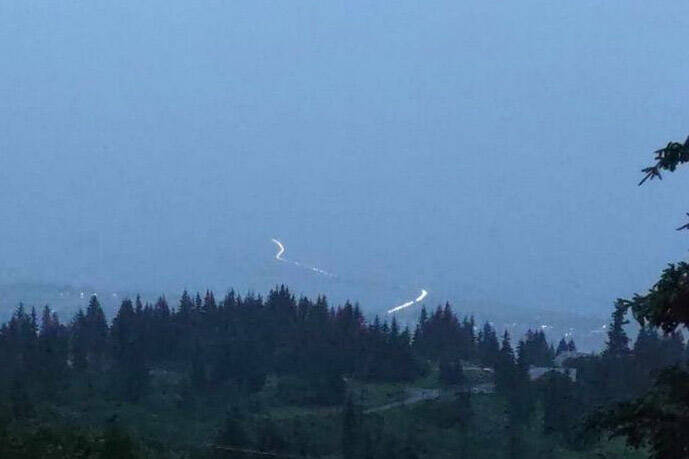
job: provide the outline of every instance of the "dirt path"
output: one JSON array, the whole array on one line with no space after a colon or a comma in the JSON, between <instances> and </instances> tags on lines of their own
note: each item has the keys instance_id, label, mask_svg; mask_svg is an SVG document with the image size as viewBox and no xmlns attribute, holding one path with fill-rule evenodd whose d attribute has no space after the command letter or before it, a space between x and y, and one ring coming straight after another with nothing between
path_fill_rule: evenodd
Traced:
<instances>
[{"instance_id":1,"label":"dirt path","mask_svg":"<svg viewBox=\"0 0 689 459\"><path fill-rule=\"evenodd\" d=\"M381 412L430 400L436 400L441 398L442 394L441 389L429 389L414 387L409 387L405 389L406 395L404 399L382 405L371 407L363 410L363 414L368 414ZM341 412L342 407L315 407L306 410L302 409L297 413L290 412L286 413L276 413L272 415L278 419L282 419L305 415L331 415ZM463 390L476 394L485 394L494 392L494 383L483 383L467 387ZM444 395L449 397L449 393Z\"/></svg>"},{"instance_id":2,"label":"dirt path","mask_svg":"<svg viewBox=\"0 0 689 459\"><path fill-rule=\"evenodd\" d=\"M371 408L364 410L364 414L374 413L384 411L402 406L406 406L427 400L434 400L440 398L440 389L407 388L407 397L403 400Z\"/></svg>"}]
</instances>

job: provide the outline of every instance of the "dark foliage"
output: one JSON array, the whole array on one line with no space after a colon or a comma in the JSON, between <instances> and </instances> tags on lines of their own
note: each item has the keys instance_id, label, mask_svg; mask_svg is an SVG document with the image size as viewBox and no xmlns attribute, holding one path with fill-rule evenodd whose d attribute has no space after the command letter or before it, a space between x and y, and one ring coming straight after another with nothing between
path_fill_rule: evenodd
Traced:
<instances>
[{"instance_id":1,"label":"dark foliage","mask_svg":"<svg viewBox=\"0 0 689 459\"><path fill-rule=\"evenodd\" d=\"M448 302L443 308L439 306L433 314L429 317L425 308L422 309L420 320L414 335L414 348L418 354L437 362L441 357L449 355L456 355L465 360L471 360L477 358L476 338L474 332L475 323L473 317L465 317L461 321L453 312Z\"/></svg>"},{"instance_id":2,"label":"dark foliage","mask_svg":"<svg viewBox=\"0 0 689 459\"><path fill-rule=\"evenodd\" d=\"M664 371L660 374L653 388L642 397L632 401L621 403L613 408L608 409L591 419L589 426L598 430L609 431L611 436L625 436L628 443L635 447L649 446L653 457L660 459L689 457L689 409L689 373L676 367Z\"/></svg>"},{"instance_id":3,"label":"dark foliage","mask_svg":"<svg viewBox=\"0 0 689 459\"><path fill-rule=\"evenodd\" d=\"M523 364L527 366L548 367L552 367L554 363L555 352L552 347L547 342L544 332L540 330L536 331L528 330L524 340L520 341L518 346L519 354Z\"/></svg>"},{"instance_id":4,"label":"dark foliage","mask_svg":"<svg viewBox=\"0 0 689 459\"><path fill-rule=\"evenodd\" d=\"M689 162L689 136L684 143L674 142L670 142L664 147L655 151L655 164L643 169L644 176L639 185L643 184L646 180L655 178L662 179L661 171L665 170L671 172L675 171L677 167L685 163Z\"/></svg>"},{"instance_id":5,"label":"dark foliage","mask_svg":"<svg viewBox=\"0 0 689 459\"><path fill-rule=\"evenodd\" d=\"M654 371L681 358L682 340L680 335L675 333L679 326L689 327L689 264L681 262L665 269L657 283L644 295L636 295L630 300L618 300L614 314L613 329L609 334L608 354L620 357L627 352L627 339L620 332L624 314L629 310L643 328L635 344L636 374L642 385L649 385ZM636 447L647 445L656 458L689 457L689 443L686 434L689 430L689 374L679 368L660 372L652 387L646 394L634 400L625 402L599 413L592 418L591 426L608 430L614 436L625 436L629 444ZM656 164L644 169L644 176L640 184L649 179L662 178L661 171L674 171L678 166L689 162L689 136L684 143L672 142L655 152ZM658 327L668 335L661 343L654 331L647 327ZM681 226L678 230L689 229L689 224Z\"/></svg>"},{"instance_id":6,"label":"dark foliage","mask_svg":"<svg viewBox=\"0 0 689 459\"><path fill-rule=\"evenodd\" d=\"M268 418L256 417L246 401L271 391L286 405L343 406L341 444L346 457L414 457L420 450L411 437L403 443L385 433L383 418L375 413L364 415L361 407L347 399L346 378L372 382L404 382L422 376L427 368L436 367L441 384L455 387L456 396L423 405L427 424L442 429L467 429L474 414L463 365L480 363L494 368L497 396L505 405L505 446L507 454L517 458L528 450L523 438L534 421L539 398L543 409L543 431L571 442L583 407L596 406L615 400L626 402L650 386L659 369L678 362L685 349L680 334L659 335L654 330L644 329L630 351L621 308L613 315L606 351L600 356L573 359L570 366L578 372L576 383L567 375L551 372L537 386L529 380L529 366L552 366L555 352L542 331L530 331L518 342L516 354L506 331L499 346L495 329L486 322L476 338L473 318L459 319L448 304L429 315L424 308L413 336L407 328L401 329L397 321L365 320L358 305L329 306L325 297L297 299L282 285L263 297L250 294L243 298L231 291L219 301L211 291L201 295L182 294L177 308L171 308L163 296L153 304L124 299L109 326L96 296L66 326L46 307L40 316L20 305L7 323L0 326L0 361L7 377L0 381L0 410L4 409L13 421L31 426L46 403L59 403L55 394L76 393L91 401L108 400L136 405L156 397L152 380L157 372L171 370L181 378L173 390L176 409L192 413L215 398L236 404L212 438L214 451L223 458L241 453L236 449L274 454L323 454L327 452L297 430L292 431ZM129 457L137 453L137 443L112 422L101 432L91 433L76 441L96 443L94 452L105 457ZM29 441L47 442L35 448L78 450L79 446L56 440L54 435L28 429L12 438L26 450ZM560 352L575 350L574 342L561 341ZM268 380L275 382L262 391Z\"/></svg>"},{"instance_id":7,"label":"dark foliage","mask_svg":"<svg viewBox=\"0 0 689 459\"><path fill-rule=\"evenodd\" d=\"M439 366L439 378L442 384L447 385L460 385L464 383L465 379L461 360L457 357L448 356L440 359Z\"/></svg>"},{"instance_id":8,"label":"dark foliage","mask_svg":"<svg viewBox=\"0 0 689 459\"><path fill-rule=\"evenodd\" d=\"M483 364L494 368L498 361L500 349L496 331L495 330L490 323L486 322L478 335L477 346L478 357Z\"/></svg>"}]
</instances>

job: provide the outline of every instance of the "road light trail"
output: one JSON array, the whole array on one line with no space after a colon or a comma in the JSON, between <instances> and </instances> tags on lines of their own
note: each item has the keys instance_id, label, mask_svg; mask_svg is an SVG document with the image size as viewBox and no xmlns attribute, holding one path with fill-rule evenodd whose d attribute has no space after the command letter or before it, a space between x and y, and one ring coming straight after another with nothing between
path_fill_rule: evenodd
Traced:
<instances>
[{"instance_id":1,"label":"road light trail","mask_svg":"<svg viewBox=\"0 0 689 459\"><path fill-rule=\"evenodd\" d=\"M276 239L273 238L272 241L273 242L278 246L279 250L277 254L275 256L276 260L283 261L287 261L282 258L281 258L285 251L285 249L282 243Z\"/></svg>"},{"instance_id":2,"label":"road light trail","mask_svg":"<svg viewBox=\"0 0 689 459\"><path fill-rule=\"evenodd\" d=\"M277 239L273 238L272 242L276 244L278 248L278 251L275 256L276 260L292 264L299 267L306 269L318 274L328 277L335 278L335 275L326 271L316 267L303 264L302 263L286 259L283 255L285 252L285 248L283 244Z\"/></svg>"},{"instance_id":3,"label":"road light trail","mask_svg":"<svg viewBox=\"0 0 689 459\"><path fill-rule=\"evenodd\" d=\"M306 269L313 272L324 276L334 278L338 276L316 267L303 264L299 262L287 259L283 256L286 250L282 242L274 238L270 240L278 247L278 251L275 255L275 259L278 261L292 264L298 267ZM388 310L387 313L391 314L409 307L422 301L426 298L428 294L427 290L422 289L420 295L416 298Z\"/></svg>"},{"instance_id":4,"label":"road light trail","mask_svg":"<svg viewBox=\"0 0 689 459\"><path fill-rule=\"evenodd\" d=\"M390 314L406 308L415 304L415 301L410 301L403 304L393 308L387 311L388 314Z\"/></svg>"},{"instance_id":5,"label":"road light trail","mask_svg":"<svg viewBox=\"0 0 689 459\"><path fill-rule=\"evenodd\" d=\"M413 305L422 301L425 299L428 294L428 292L424 289L422 289L421 293L415 300L409 301L401 305L395 307L387 311L388 314L391 314L403 309L407 308Z\"/></svg>"}]
</instances>

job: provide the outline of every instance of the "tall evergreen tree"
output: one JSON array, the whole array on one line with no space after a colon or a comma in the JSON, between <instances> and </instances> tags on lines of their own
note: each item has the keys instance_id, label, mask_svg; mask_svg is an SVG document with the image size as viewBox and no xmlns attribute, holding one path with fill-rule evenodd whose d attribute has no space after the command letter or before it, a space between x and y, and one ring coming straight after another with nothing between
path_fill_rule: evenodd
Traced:
<instances>
[{"instance_id":1,"label":"tall evergreen tree","mask_svg":"<svg viewBox=\"0 0 689 459\"><path fill-rule=\"evenodd\" d=\"M41 381L50 388L54 388L54 384L66 376L68 355L68 340L65 327L60 324L57 314L51 312L49 307L45 306L42 313L42 317L38 341L38 348L39 352L38 365L41 375Z\"/></svg>"},{"instance_id":2,"label":"tall evergreen tree","mask_svg":"<svg viewBox=\"0 0 689 459\"><path fill-rule=\"evenodd\" d=\"M627 322L624 318L624 309L616 308L612 314L612 321L608 328L608 338L606 342L606 347L603 353L603 357L623 357L628 355L630 351L628 343L629 343L629 339L623 327Z\"/></svg>"},{"instance_id":3,"label":"tall evergreen tree","mask_svg":"<svg viewBox=\"0 0 689 459\"><path fill-rule=\"evenodd\" d=\"M499 357L495 369L495 382L497 391L503 393L509 391L514 380L516 372L516 366L514 352L511 345L510 335L506 329L503 336Z\"/></svg>"},{"instance_id":4,"label":"tall evergreen tree","mask_svg":"<svg viewBox=\"0 0 689 459\"><path fill-rule=\"evenodd\" d=\"M567 344L567 351L570 352L576 352L577 350L577 348L573 338L570 338L570 339Z\"/></svg>"},{"instance_id":5,"label":"tall evergreen tree","mask_svg":"<svg viewBox=\"0 0 689 459\"><path fill-rule=\"evenodd\" d=\"M146 366L144 353L145 349L143 332L140 321L143 308L139 298L135 307L129 299L125 299L122 303L116 316L113 321L111 333L113 349L112 353L116 364L116 375L114 381L125 398L132 400L138 400L145 391L148 380L148 370Z\"/></svg>"},{"instance_id":6,"label":"tall evergreen tree","mask_svg":"<svg viewBox=\"0 0 689 459\"><path fill-rule=\"evenodd\" d=\"M676 367L660 373L653 388L644 396L633 401L622 404L596 419L596 424L610 431L615 435L625 435L629 444L635 447L646 446L654 458L675 457L686 457L689 453L689 437L685 434L689 427L689 373ZM664 271L656 284L644 295L637 295L631 300L617 301L615 315L621 316L613 322L622 322L623 315L630 310L640 325L658 327L667 333L674 332L680 326L689 326L689 263L683 262L672 264ZM689 162L689 136L684 143L670 142L655 152L655 164L643 170L644 176L640 184L649 179L661 178L661 171L674 171L679 166ZM607 354L624 352L624 340L618 335L609 337ZM689 229L688 224L682 226L677 230Z\"/></svg>"},{"instance_id":7,"label":"tall evergreen tree","mask_svg":"<svg viewBox=\"0 0 689 459\"><path fill-rule=\"evenodd\" d=\"M559 355L564 352L569 352L569 347L563 336L558 344L556 351L556 355Z\"/></svg>"},{"instance_id":8,"label":"tall evergreen tree","mask_svg":"<svg viewBox=\"0 0 689 459\"><path fill-rule=\"evenodd\" d=\"M85 343L87 347L86 354L89 365L93 368L100 369L103 367L103 360L107 351L108 339L108 326L104 312L96 296L97 295L91 295L82 325Z\"/></svg>"},{"instance_id":9,"label":"tall evergreen tree","mask_svg":"<svg viewBox=\"0 0 689 459\"><path fill-rule=\"evenodd\" d=\"M500 347L495 329L491 326L489 322L485 322L483 329L479 332L478 341L478 354L481 361L484 365L495 367L499 357Z\"/></svg>"}]
</instances>

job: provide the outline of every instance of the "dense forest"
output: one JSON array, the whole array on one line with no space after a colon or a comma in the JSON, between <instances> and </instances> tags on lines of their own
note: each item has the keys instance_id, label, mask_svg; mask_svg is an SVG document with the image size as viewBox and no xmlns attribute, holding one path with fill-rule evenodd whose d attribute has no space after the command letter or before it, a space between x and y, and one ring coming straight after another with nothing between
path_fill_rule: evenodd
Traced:
<instances>
[{"instance_id":1,"label":"dense forest","mask_svg":"<svg viewBox=\"0 0 689 459\"><path fill-rule=\"evenodd\" d=\"M0 0L0 217L0 459L265 458L383 459L689 459L689 212L689 110L687 106L689 63L681 38L689 29L689 1L539 1L535 2L437 1L38 1Z\"/></svg>"},{"instance_id":2,"label":"dense forest","mask_svg":"<svg viewBox=\"0 0 689 459\"><path fill-rule=\"evenodd\" d=\"M124 300L110 322L95 295L86 307L65 323L46 305L41 312L19 305L0 331L0 457L105 457L335 457L354 458L487 457L628 457L689 458L689 347L682 334L688 324L689 263L670 264L647 294L616 300L607 330L606 346L600 353L580 354L571 338L550 342L542 330L530 330L523 336L512 336L488 323L476 324L472 316L459 316L448 303L429 312L424 306L413 329L378 317L367 320L358 304L330 305L324 296L313 299L296 297L282 284L263 296L252 294L241 296L232 291L219 301L211 291L193 296L185 291L175 306L161 296L153 305L138 298ZM683 143L672 142L656 152L656 163L646 169L642 183L689 161L689 138ZM632 343L627 333L630 316L641 326Z\"/></svg>"},{"instance_id":3,"label":"dense forest","mask_svg":"<svg viewBox=\"0 0 689 459\"><path fill-rule=\"evenodd\" d=\"M521 338L494 329L489 322L478 326L471 317L460 318L448 304L431 312L422 309L415 329L401 328L395 319L366 321L359 305L330 306L325 298L297 298L283 285L272 290L267 296L229 294L218 301L210 290L203 295L184 293L174 308L162 297L152 304L125 299L109 324L96 296L66 324L46 306L40 313L20 305L0 330L0 364L4 372L0 387L0 457L206 457L248 457L265 454L281 457L451 457L455 454L527 457L565 451L584 456L606 447L621 458L628 451L618 443L608 445L595 422L599 408L638 397L650 388L658 369L686 362L688 351L681 334L644 327L632 344L624 331L624 316L616 309L609 326L607 346L600 355L579 355L572 339L549 344L543 331L530 331ZM418 393L433 395L405 403L406 394L399 394L398 405L375 397L390 387L418 388ZM157 426L168 424L165 434L157 435L152 424L140 418L154 416ZM431 439L443 431L452 440L439 442ZM419 431L414 419L423 420L428 431ZM530 377L533 368L545 369L541 377ZM190 437L188 423L202 429Z\"/></svg>"}]
</instances>

